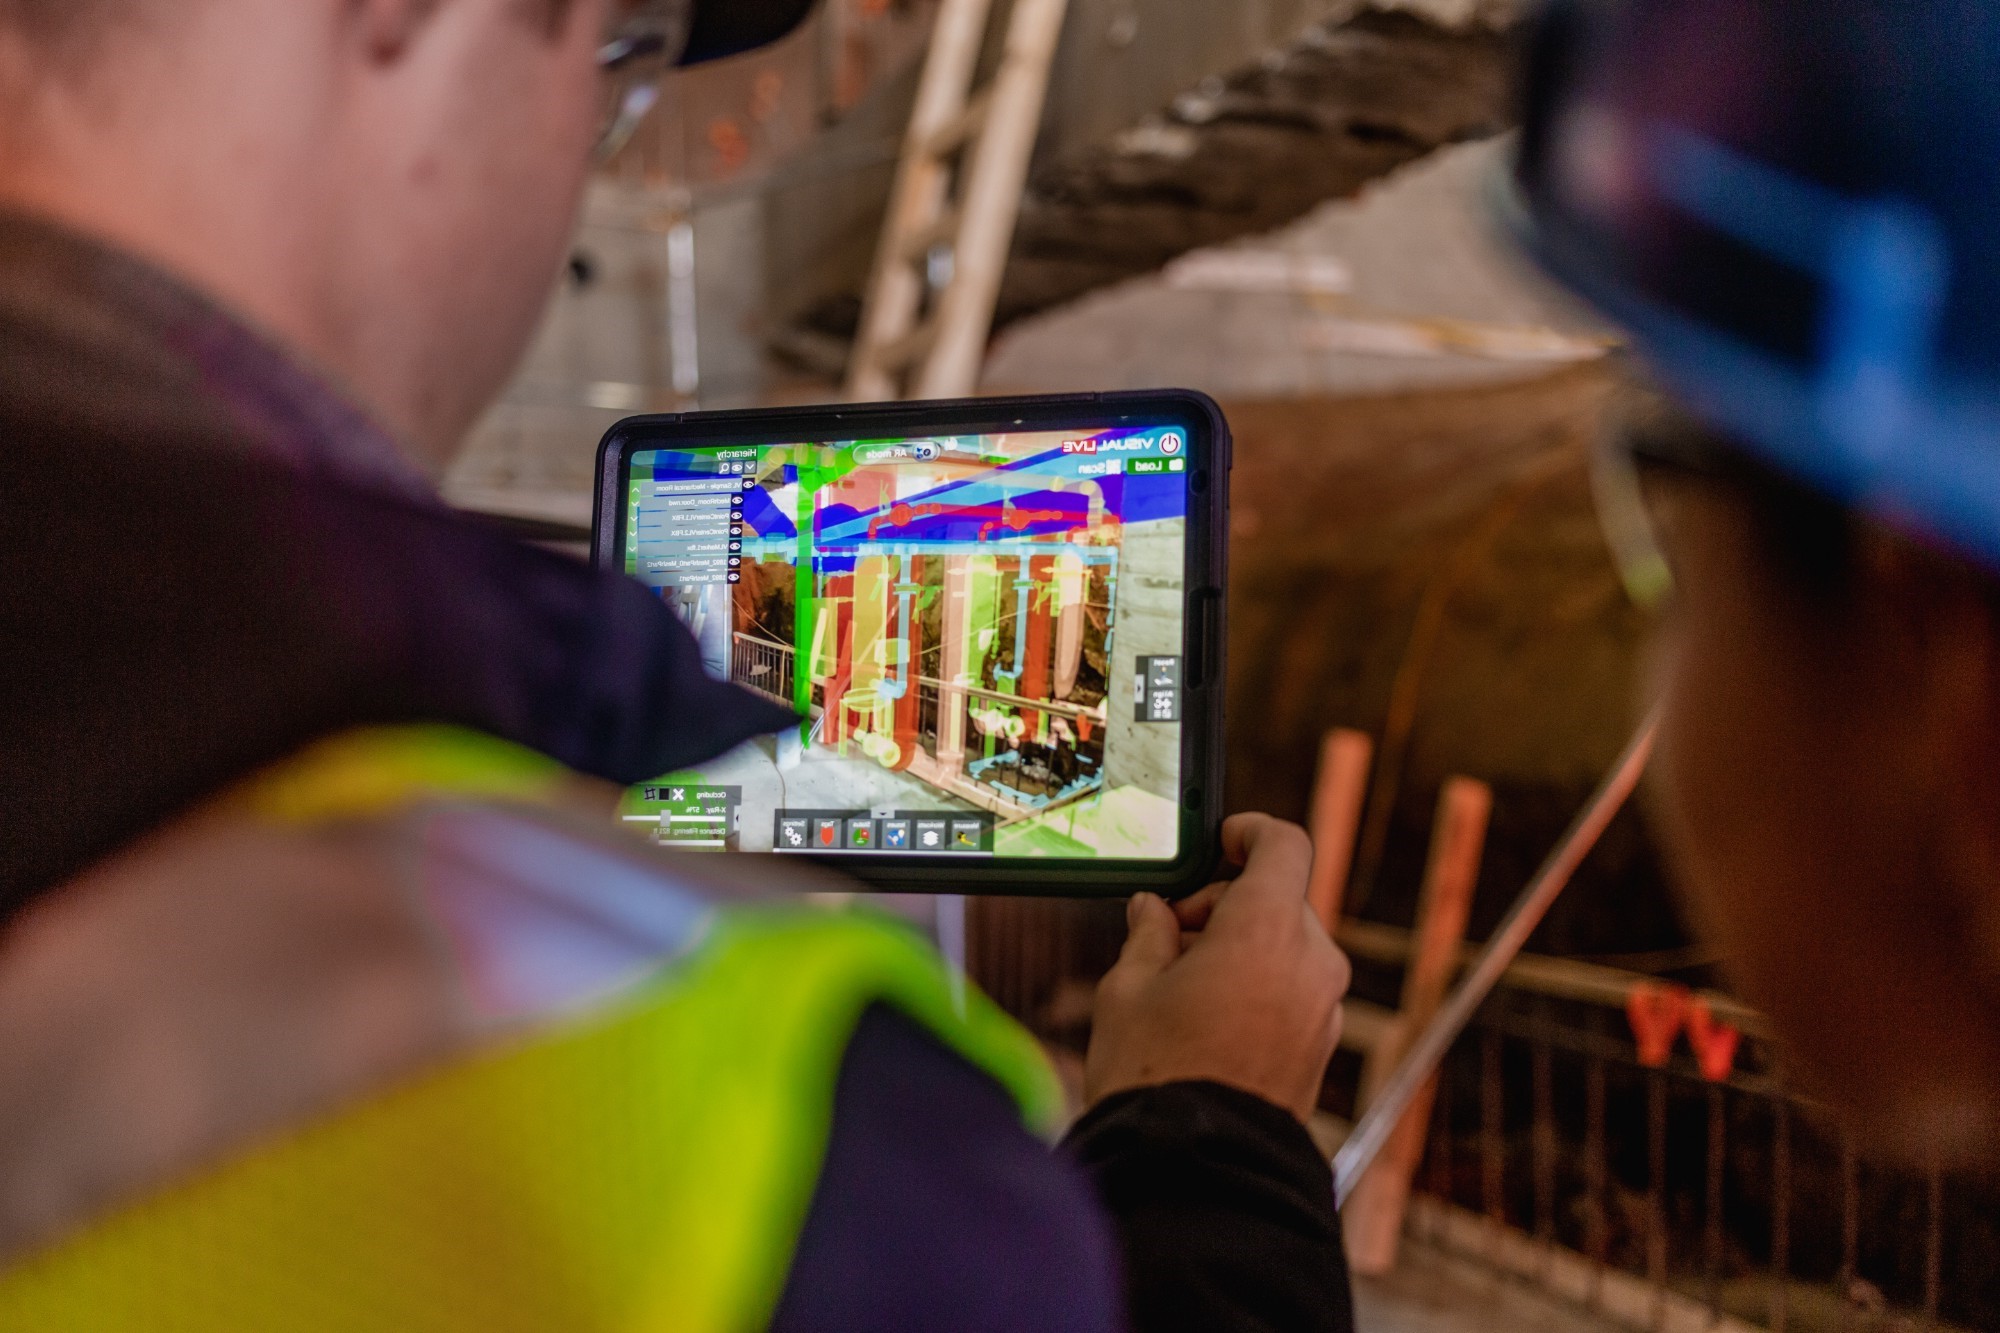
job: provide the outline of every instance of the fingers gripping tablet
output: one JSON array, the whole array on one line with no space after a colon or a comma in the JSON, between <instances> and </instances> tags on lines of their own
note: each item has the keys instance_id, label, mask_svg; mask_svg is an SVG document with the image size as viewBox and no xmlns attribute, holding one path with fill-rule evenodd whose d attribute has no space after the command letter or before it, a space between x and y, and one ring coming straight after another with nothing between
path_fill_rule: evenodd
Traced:
<instances>
[{"instance_id":1,"label":"fingers gripping tablet","mask_svg":"<svg viewBox=\"0 0 2000 1333\"><path fill-rule=\"evenodd\" d=\"M1217 408L1200 394L1170 392L634 418L613 428L599 454L595 558L651 586L693 629L710 672L793 707L799 728L630 791L622 816L675 846L821 857L881 886L1118 895L1144 887L1172 895L1197 888L1214 861L1219 782L1228 433Z\"/></svg>"}]
</instances>

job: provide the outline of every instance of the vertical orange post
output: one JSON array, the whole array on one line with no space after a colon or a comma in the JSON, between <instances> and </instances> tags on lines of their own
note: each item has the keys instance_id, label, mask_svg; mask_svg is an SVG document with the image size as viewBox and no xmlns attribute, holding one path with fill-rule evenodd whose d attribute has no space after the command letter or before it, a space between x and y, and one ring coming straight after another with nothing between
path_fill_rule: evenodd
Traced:
<instances>
[{"instance_id":1,"label":"vertical orange post","mask_svg":"<svg viewBox=\"0 0 2000 1333\"><path fill-rule=\"evenodd\" d=\"M845 699L851 685L853 670L853 627L855 576L851 572L826 576L822 602L833 609L832 644L832 669L825 684L825 723L822 729L823 743L844 746L851 731Z\"/></svg>"},{"instance_id":2,"label":"vertical orange post","mask_svg":"<svg viewBox=\"0 0 2000 1333\"><path fill-rule=\"evenodd\" d=\"M1354 851L1373 754L1373 740L1363 732L1339 728L1327 734L1322 743L1309 817L1313 856L1307 894L1308 902L1330 934L1337 924Z\"/></svg>"},{"instance_id":3,"label":"vertical orange post","mask_svg":"<svg viewBox=\"0 0 2000 1333\"><path fill-rule=\"evenodd\" d=\"M1442 791L1415 923L1412 955L1406 973L1394 1036L1371 1053L1364 1066L1361 1091L1363 1108L1438 1010L1456 971L1482 856L1493 796L1488 785L1468 778L1452 778ZM1343 1227L1351 1270L1361 1274L1382 1274L1395 1264L1411 1182L1421 1159L1436 1086L1434 1078L1411 1104L1343 1210Z\"/></svg>"},{"instance_id":4,"label":"vertical orange post","mask_svg":"<svg viewBox=\"0 0 2000 1333\"><path fill-rule=\"evenodd\" d=\"M970 608L972 581L970 557L963 555L942 555L944 602L941 619L941 635L936 752L940 774L947 779L957 777L964 769L967 738L967 712L964 685L969 682L968 649L972 639Z\"/></svg>"},{"instance_id":5,"label":"vertical orange post","mask_svg":"<svg viewBox=\"0 0 2000 1333\"><path fill-rule=\"evenodd\" d=\"M901 658L896 670L904 691L894 706L894 735L899 757L893 768L899 771L907 770L919 752L920 688L917 682L924 653L922 616L919 606L922 596L926 557L914 555L902 558L902 576L892 590Z\"/></svg>"},{"instance_id":6,"label":"vertical orange post","mask_svg":"<svg viewBox=\"0 0 2000 1333\"><path fill-rule=\"evenodd\" d=\"M1015 663L1017 676L1016 693L1025 699L1044 700L1051 697L1055 557L1035 556L1021 562L1020 576L1028 581L1030 592L1027 602L1024 661ZM1037 743L1047 743L1047 713L1023 707L1021 714L1027 729L1025 739Z\"/></svg>"}]
</instances>

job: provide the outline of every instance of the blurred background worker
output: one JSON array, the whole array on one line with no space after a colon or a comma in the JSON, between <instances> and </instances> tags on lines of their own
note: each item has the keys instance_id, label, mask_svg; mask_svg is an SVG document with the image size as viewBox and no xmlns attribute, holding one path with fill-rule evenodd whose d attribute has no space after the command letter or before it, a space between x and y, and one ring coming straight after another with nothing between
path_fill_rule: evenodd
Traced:
<instances>
[{"instance_id":1,"label":"blurred background worker","mask_svg":"<svg viewBox=\"0 0 2000 1333\"><path fill-rule=\"evenodd\" d=\"M1675 592L1656 664L1664 705L1654 804L1699 921L1723 948L1734 978L1803 1056L1816 1090L1858 1114L1873 1134L1921 1162L1991 1161L2000 1120L2000 378L2000 4L1977 2L1768 4L1736 0L1551 5L1536 31L1518 176L1521 231L1540 260L1628 327L1672 404L1639 412L1602 485L1633 585L1646 595Z\"/></svg>"},{"instance_id":2,"label":"blurred background worker","mask_svg":"<svg viewBox=\"0 0 2000 1333\"><path fill-rule=\"evenodd\" d=\"M4 737L0 965L0 1327L21 1328L899 1329L1345 1328L1350 1316L1327 1165L1303 1129L1338 1031L1347 966L1302 902L1309 850L1298 829L1255 815L1232 820L1223 839L1241 877L1179 908L1138 898L1125 955L1103 988L1082 1119L1057 1157L1029 1131L1055 1127L1061 1097L1034 1043L900 927L771 901L825 883L722 859L684 866L604 830L618 783L706 757L795 719L701 676L687 632L638 587L517 544L444 508L427 481L510 371L563 254L596 138L624 134L666 67L766 42L798 21L805 4L649 0L6 0L0 16L0 475L6 476Z\"/></svg>"}]
</instances>

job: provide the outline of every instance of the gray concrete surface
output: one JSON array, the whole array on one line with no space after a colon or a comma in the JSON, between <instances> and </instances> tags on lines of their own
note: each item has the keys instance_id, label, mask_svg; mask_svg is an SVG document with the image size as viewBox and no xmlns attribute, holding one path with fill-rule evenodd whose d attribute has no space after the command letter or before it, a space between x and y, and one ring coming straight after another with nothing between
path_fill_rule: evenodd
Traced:
<instances>
[{"instance_id":1,"label":"gray concrete surface","mask_svg":"<svg viewBox=\"0 0 2000 1333\"><path fill-rule=\"evenodd\" d=\"M557 284L536 339L508 391L474 430L446 488L453 494L505 492L585 496L589 490L597 443L612 423L634 413L750 405L765 400L777 377L765 361L755 321L763 304L761 208L754 197L719 198L692 209L672 192L599 181L592 186L573 246L586 277L567 275ZM691 285L672 285L673 228L686 218L694 263Z\"/></svg>"},{"instance_id":2,"label":"gray concrete surface","mask_svg":"<svg viewBox=\"0 0 2000 1333\"><path fill-rule=\"evenodd\" d=\"M1298 222L1265 236L1204 252L1204 256L1307 257L1347 274L1346 291L1261 290L1202 279L1186 265L1126 282L1010 326L997 341L983 375L989 391L1074 391L1182 385L1226 399L1281 398L1450 387L1528 377L1566 360L1590 357L1606 331L1588 313L1527 268L1489 219L1486 196L1510 142L1504 139L1447 149L1374 185L1356 200L1325 204Z\"/></svg>"},{"instance_id":3,"label":"gray concrete surface","mask_svg":"<svg viewBox=\"0 0 2000 1333\"><path fill-rule=\"evenodd\" d=\"M1623 1326L1542 1293L1522 1281L1487 1270L1461 1258L1416 1242L1406 1242L1398 1268L1386 1277L1357 1279L1355 1293L1357 1330L1368 1333L1622 1333Z\"/></svg>"},{"instance_id":4,"label":"gray concrete surface","mask_svg":"<svg viewBox=\"0 0 2000 1333\"><path fill-rule=\"evenodd\" d=\"M1139 656L1179 654L1181 647L1184 579L1177 573L1164 577L1138 571L1173 567L1185 540L1185 519L1168 519L1128 527L1115 596L1114 661L1121 665L1135 662ZM1180 728L1137 722L1134 672L1113 669L1107 702L1105 783L1110 787L1134 786L1172 801L1179 801Z\"/></svg>"}]
</instances>

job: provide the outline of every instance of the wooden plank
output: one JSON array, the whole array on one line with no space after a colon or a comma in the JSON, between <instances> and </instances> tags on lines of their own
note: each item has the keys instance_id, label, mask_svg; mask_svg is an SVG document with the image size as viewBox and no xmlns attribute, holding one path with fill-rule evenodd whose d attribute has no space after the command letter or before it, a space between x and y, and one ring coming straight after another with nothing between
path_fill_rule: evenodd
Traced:
<instances>
[{"instance_id":1,"label":"wooden plank","mask_svg":"<svg viewBox=\"0 0 2000 1333\"><path fill-rule=\"evenodd\" d=\"M1634 987L1657 980L1645 974L1572 959L1523 954L1505 971L1503 984L1518 990L1623 1011ZM1412 954L1412 932L1379 923L1350 920L1339 923L1335 939L1350 956L1393 965L1404 964ZM1716 1018L1752 1037L1767 1038L1772 1035L1768 1019L1759 1011L1724 993L1706 990L1698 992ZM1477 945L1465 945L1459 951L1458 966L1465 966L1477 954Z\"/></svg>"},{"instance_id":2,"label":"wooden plank","mask_svg":"<svg viewBox=\"0 0 2000 1333\"><path fill-rule=\"evenodd\" d=\"M906 263L924 263L932 249L939 245L954 242L962 224L959 212L955 209L945 209L931 225L911 233L902 240L902 257Z\"/></svg>"},{"instance_id":3,"label":"wooden plank","mask_svg":"<svg viewBox=\"0 0 2000 1333\"><path fill-rule=\"evenodd\" d=\"M1322 744L1309 818L1313 858L1307 893L1308 901L1329 933L1337 926L1359 826L1373 751L1372 739L1365 733L1339 728L1327 734Z\"/></svg>"},{"instance_id":4,"label":"wooden plank","mask_svg":"<svg viewBox=\"0 0 2000 1333\"><path fill-rule=\"evenodd\" d=\"M971 142L983 126L991 108L992 89L990 85L971 96L959 113L936 130L925 142L925 151L935 158L946 158L959 151Z\"/></svg>"},{"instance_id":5,"label":"wooden plank","mask_svg":"<svg viewBox=\"0 0 2000 1333\"><path fill-rule=\"evenodd\" d=\"M1048 79L1068 0L1015 0L1000 66L991 83L991 105L977 142L969 152L959 206L964 221L956 241L956 271L938 302L939 340L914 381L917 398L953 398L975 393L1046 96Z\"/></svg>"},{"instance_id":6,"label":"wooden plank","mask_svg":"<svg viewBox=\"0 0 2000 1333\"><path fill-rule=\"evenodd\" d=\"M934 224L946 205L952 178L950 167L927 149L930 142L963 114L985 35L992 0L946 0L936 18L878 248L849 370L845 395L852 401L871 401L898 397L899 377L881 362L880 352L907 335L916 322L923 298L923 278L904 261L905 238Z\"/></svg>"},{"instance_id":7,"label":"wooden plank","mask_svg":"<svg viewBox=\"0 0 2000 1333\"><path fill-rule=\"evenodd\" d=\"M1435 1015L1456 972L1478 874L1492 802L1491 788L1469 778L1452 778L1442 791L1418 908L1412 956L1405 975L1395 1041L1377 1047L1364 1064L1360 1104L1362 1109L1404 1054L1412 1034L1421 1032ZM1349 1266L1358 1274L1382 1274L1394 1267L1412 1178L1421 1158L1435 1089L1434 1080L1410 1106L1342 1212Z\"/></svg>"},{"instance_id":8,"label":"wooden plank","mask_svg":"<svg viewBox=\"0 0 2000 1333\"><path fill-rule=\"evenodd\" d=\"M935 343L938 331L934 321L928 321L909 330L900 337L877 352L877 363L886 374L894 375L921 361Z\"/></svg>"},{"instance_id":9,"label":"wooden plank","mask_svg":"<svg viewBox=\"0 0 2000 1333\"><path fill-rule=\"evenodd\" d=\"M1339 1047L1348 1050L1369 1053L1400 1040L1401 1025L1396 1012L1383 1006L1349 998L1343 1005L1343 1021Z\"/></svg>"}]
</instances>

